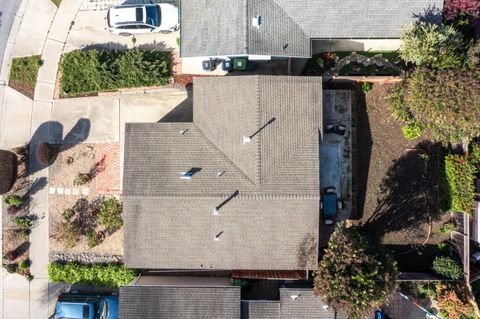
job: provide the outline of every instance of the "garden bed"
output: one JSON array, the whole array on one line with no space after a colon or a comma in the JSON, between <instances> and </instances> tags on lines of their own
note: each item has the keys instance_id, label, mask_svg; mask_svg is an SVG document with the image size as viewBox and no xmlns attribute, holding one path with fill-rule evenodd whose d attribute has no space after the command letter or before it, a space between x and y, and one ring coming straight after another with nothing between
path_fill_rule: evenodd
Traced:
<instances>
[{"instance_id":1,"label":"garden bed","mask_svg":"<svg viewBox=\"0 0 480 319\"><path fill-rule=\"evenodd\" d=\"M34 95L38 72L39 69L42 64L42 61L39 56L29 56L31 57L14 58L12 61L9 80L9 86L28 97L33 99Z\"/></svg>"},{"instance_id":2,"label":"garden bed","mask_svg":"<svg viewBox=\"0 0 480 319\"><path fill-rule=\"evenodd\" d=\"M313 76L327 75L344 76L355 76L359 75L364 76L397 76L401 74L400 70L402 66L401 60L397 51L362 51L358 52L344 51L339 51L335 52L323 52L316 54L306 62L302 75ZM352 62L344 63L351 60Z\"/></svg>"},{"instance_id":3,"label":"garden bed","mask_svg":"<svg viewBox=\"0 0 480 319\"><path fill-rule=\"evenodd\" d=\"M101 208L104 202L114 196L98 192L98 177L111 163L103 158L98 158L99 154L97 144L81 144L75 145L65 144L60 147L60 152L49 170L50 175L49 192L50 241L49 246L51 256L62 256L66 253L70 259L86 262L96 262L96 256L111 256L115 260L119 260L123 254L123 230L121 226L113 230L108 230L99 222ZM89 175L88 180L79 179L80 174Z\"/></svg>"}]
</instances>

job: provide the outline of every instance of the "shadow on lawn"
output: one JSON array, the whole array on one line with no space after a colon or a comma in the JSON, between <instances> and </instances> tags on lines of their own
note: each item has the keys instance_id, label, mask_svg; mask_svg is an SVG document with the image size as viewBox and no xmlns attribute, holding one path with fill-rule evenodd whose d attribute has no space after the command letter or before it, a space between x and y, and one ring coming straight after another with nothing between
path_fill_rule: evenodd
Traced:
<instances>
[{"instance_id":1,"label":"shadow on lawn","mask_svg":"<svg viewBox=\"0 0 480 319\"><path fill-rule=\"evenodd\" d=\"M422 225L428 222L440 219L441 213L439 206L439 191L438 187L439 165L439 151L440 145L425 141L419 144L393 163L383 181L377 201L377 206L373 214L367 221L365 226L374 228L378 234L383 235L390 232L414 230L417 229L421 231Z\"/></svg>"}]
</instances>

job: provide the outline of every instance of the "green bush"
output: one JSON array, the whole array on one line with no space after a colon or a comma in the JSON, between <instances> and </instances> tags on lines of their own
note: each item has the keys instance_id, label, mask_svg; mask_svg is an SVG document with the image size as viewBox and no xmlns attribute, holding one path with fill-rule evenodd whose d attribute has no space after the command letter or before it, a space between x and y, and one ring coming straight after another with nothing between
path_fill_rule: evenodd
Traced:
<instances>
[{"instance_id":1,"label":"green bush","mask_svg":"<svg viewBox=\"0 0 480 319\"><path fill-rule=\"evenodd\" d=\"M363 82L362 85L362 92L366 94L367 93L372 89L372 84L368 82Z\"/></svg>"},{"instance_id":2,"label":"green bush","mask_svg":"<svg viewBox=\"0 0 480 319\"><path fill-rule=\"evenodd\" d=\"M456 227L455 226L453 223L449 222L442 225L439 230L440 230L440 232L444 234L448 234L455 230Z\"/></svg>"},{"instance_id":3,"label":"green bush","mask_svg":"<svg viewBox=\"0 0 480 319\"><path fill-rule=\"evenodd\" d=\"M394 87L389 94L388 100L394 116L397 120L405 124L416 123L431 134L433 138L452 144L464 141L466 142L479 135L480 109L477 105L480 98L480 68L468 70L453 70L433 71L425 69L416 69L409 78Z\"/></svg>"},{"instance_id":4,"label":"green bush","mask_svg":"<svg viewBox=\"0 0 480 319\"><path fill-rule=\"evenodd\" d=\"M30 262L28 260L24 260L26 261L22 261L18 266L18 269L23 271L28 270L30 266Z\"/></svg>"},{"instance_id":5,"label":"green bush","mask_svg":"<svg viewBox=\"0 0 480 319\"><path fill-rule=\"evenodd\" d=\"M136 277L138 273L136 270L127 268L119 264L100 264L84 265L76 263L68 263L64 264L58 263L51 263L48 268L48 275L50 280L54 282L66 282L70 284L79 283L91 284L93 285L112 288L117 288L123 285L129 285Z\"/></svg>"},{"instance_id":6,"label":"green bush","mask_svg":"<svg viewBox=\"0 0 480 319\"><path fill-rule=\"evenodd\" d=\"M101 233L98 233L93 230L89 230L86 232L87 244L90 249L98 245L103 241L103 237Z\"/></svg>"},{"instance_id":7,"label":"green bush","mask_svg":"<svg viewBox=\"0 0 480 319\"><path fill-rule=\"evenodd\" d=\"M16 217L15 220L16 225L21 229L28 229L32 226L32 222L30 218L27 216L23 216L25 217Z\"/></svg>"},{"instance_id":8,"label":"green bush","mask_svg":"<svg viewBox=\"0 0 480 319\"><path fill-rule=\"evenodd\" d=\"M432 268L435 273L442 276L446 277L450 279L457 280L461 279L463 275L463 271L460 265L455 261L449 257L436 257L432 264Z\"/></svg>"},{"instance_id":9,"label":"green bush","mask_svg":"<svg viewBox=\"0 0 480 319\"><path fill-rule=\"evenodd\" d=\"M40 67L43 63L39 56L30 56L28 57L14 58L12 61L10 75L10 81L16 81L23 84L34 88L36 84L38 71Z\"/></svg>"},{"instance_id":10,"label":"green bush","mask_svg":"<svg viewBox=\"0 0 480 319\"><path fill-rule=\"evenodd\" d=\"M442 25L424 22L418 22L412 24L401 32L402 45L400 49L400 56L406 61L410 61L420 66L430 66L438 69L459 68L465 63L466 57L466 51L468 46L464 41L462 34L452 26L448 25Z\"/></svg>"},{"instance_id":11,"label":"green bush","mask_svg":"<svg viewBox=\"0 0 480 319\"><path fill-rule=\"evenodd\" d=\"M10 274L12 274L16 272L16 265L14 264L8 264L6 267L7 272Z\"/></svg>"},{"instance_id":12,"label":"green bush","mask_svg":"<svg viewBox=\"0 0 480 319\"><path fill-rule=\"evenodd\" d=\"M10 195L5 198L5 203L8 205L13 206L17 208L21 206L23 203L24 202L22 197L18 195Z\"/></svg>"},{"instance_id":13,"label":"green bush","mask_svg":"<svg viewBox=\"0 0 480 319\"><path fill-rule=\"evenodd\" d=\"M416 139L416 138L420 137L423 131L423 129L419 123L417 122L412 122L402 126L402 132L405 138L405 139L410 140Z\"/></svg>"},{"instance_id":14,"label":"green bush","mask_svg":"<svg viewBox=\"0 0 480 319\"><path fill-rule=\"evenodd\" d=\"M76 214L75 210L71 208L67 208L62 212L62 216L66 221L70 221L75 215Z\"/></svg>"},{"instance_id":15,"label":"green bush","mask_svg":"<svg viewBox=\"0 0 480 319\"><path fill-rule=\"evenodd\" d=\"M122 206L119 200L114 197L110 197L102 202L100 206L98 217L99 217L99 223L110 233L115 231L122 227L123 221L121 216L122 210Z\"/></svg>"},{"instance_id":16,"label":"green bush","mask_svg":"<svg viewBox=\"0 0 480 319\"><path fill-rule=\"evenodd\" d=\"M475 194L475 187L474 183L475 179L475 175L478 171L478 168L470 161L468 156L464 155L456 155L450 154L445 157L444 162L444 170L440 186L442 193L442 209L447 211L451 210L457 212L462 212L467 214L471 213L474 204Z\"/></svg>"},{"instance_id":17,"label":"green bush","mask_svg":"<svg viewBox=\"0 0 480 319\"><path fill-rule=\"evenodd\" d=\"M61 62L61 68L62 72L61 85L62 92L67 95L135 87L152 86L164 85L168 83L168 78L170 74L171 52L146 51L135 49L126 51L91 50L81 51L74 51L64 55Z\"/></svg>"}]
</instances>

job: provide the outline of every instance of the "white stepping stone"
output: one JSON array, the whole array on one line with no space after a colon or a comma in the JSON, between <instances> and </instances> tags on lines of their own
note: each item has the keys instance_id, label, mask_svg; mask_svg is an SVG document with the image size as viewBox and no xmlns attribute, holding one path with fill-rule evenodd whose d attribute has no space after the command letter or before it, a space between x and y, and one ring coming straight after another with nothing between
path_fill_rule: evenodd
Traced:
<instances>
[{"instance_id":1,"label":"white stepping stone","mask_svg":"<svg viewBox=\"0 0 480 319\"><path fill-rule=\"evenodd\" d=\"M64 193L66 195L71 195L71 189L69 188L65 188Z\"/></svg>"},{"instance_id":2,"label":"white stepping stone","mask_svg":"<svg viewBox=\"0 0 480 319\"><path fill-rule=\"evenodd\" d=\"M83 188L82 191L82 195L86 196L89 195L89 189L87 188Z\"/></svg>"},{"instance_id":3,"label":"white stepping stone","mask_svg":"<svg viewBox=\"0 0 480 319\"><path fill-rule=\"evenodd\" d=\"M73 188L72 191L72 195L79 195L80 191L79 193L79 189L75 188Z\"/></svg>"},{"instance_id":4,"label":"white stepping stone","mask_svg":"<svg viewBox=\"0 0 480 319\"><path fill-rule=\"evenodd\" d=\"M56 188L54 187L50 187L49 190L49 194L55 194L56 192Z\"/></svg>"},{"instance_id":5,"label":"white stepping stone","mask_svg":"<svg viewBox=\"0 0 480 319\"><path fill-rule=\"evenodd\" d=\"M64 194L64 188L60 187L58 187L57 190L57 194L62 195Z\"/></svg>"}]
</instances>

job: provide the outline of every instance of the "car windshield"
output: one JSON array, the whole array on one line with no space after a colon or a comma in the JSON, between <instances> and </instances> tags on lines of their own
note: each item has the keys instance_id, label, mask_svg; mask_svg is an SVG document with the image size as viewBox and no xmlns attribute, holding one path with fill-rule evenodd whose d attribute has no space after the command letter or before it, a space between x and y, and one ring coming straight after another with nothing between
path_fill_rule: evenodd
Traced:
<instances>
[{"instance_id":1,"label":"car windshield","mask_svg":"<svg viewBox=\"0 0 480 319\"><path fill-rule=\"evenodd\" d=\"M146 5L146 23L153 26L158 27L160 26L161 20L161 15L160 6L156 5Z\"/></svg>"},{"instance_id":2,"label":"car windshield","mask_svg":"<svg viewBox=\"0 0 480 319\"><path fill-rule=\"evenodd\" d=\"M107 319L108 313L108 306L105 300L102 299L98 301L98 307L95 319Z\"/></svg>"}]
</instances>

